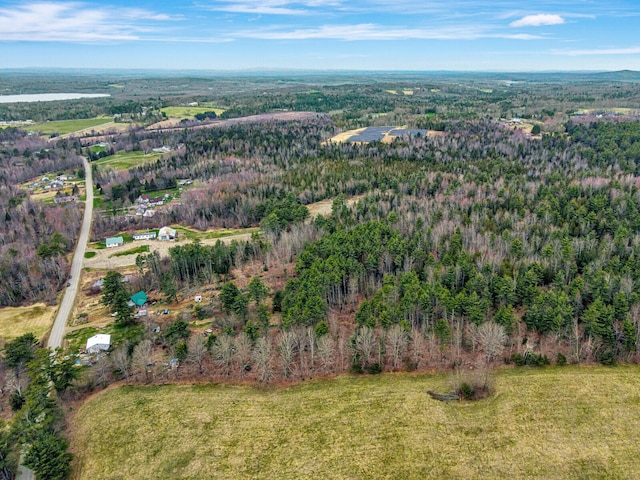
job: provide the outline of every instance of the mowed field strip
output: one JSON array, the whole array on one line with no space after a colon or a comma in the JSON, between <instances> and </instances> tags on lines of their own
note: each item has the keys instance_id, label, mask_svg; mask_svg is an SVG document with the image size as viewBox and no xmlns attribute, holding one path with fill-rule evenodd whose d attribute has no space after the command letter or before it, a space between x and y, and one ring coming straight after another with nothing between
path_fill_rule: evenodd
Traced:
<instances>
[{"instance_id":1,"label":"mowed field strip","mask_svg":"<svg viewBox=\"0 0 640 480\"><path fill-rule=\"evenodd\" d=\"M343 376L335 379L310 381L287 388L209 385L123 386L99 394L82 405L71 420L71 436L75 457L74 480L131 478L144 479L276 478L281 479L318 478L416 479L435 478L545 479L602 478L640 478L640 461L636 453L640 438L640 368L636 366L612 367L572 367L503 369L497 373L495 397L474 403L443 403L430 399L426 390L448 391L446 375L385 374L380 376Z\"/></svg>"}]
</instances>

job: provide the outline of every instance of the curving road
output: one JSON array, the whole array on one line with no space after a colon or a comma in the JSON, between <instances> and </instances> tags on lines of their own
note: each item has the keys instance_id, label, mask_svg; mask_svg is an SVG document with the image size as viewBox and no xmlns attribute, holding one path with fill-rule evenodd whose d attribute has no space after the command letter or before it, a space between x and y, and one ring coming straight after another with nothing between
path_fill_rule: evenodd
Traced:
<instances>
[{"instance_id":1,"label":"curving road","mask_svg":"<svg viewBox=\"0 0 640 480\"><path fill-rule=\"evenodd\" d=\"M93 185L91 167L87 159L83 158L85 173L86 198L83 222L76 246L72 261L70 273L71 277L69 281L70 286L66 288L62 302L59 309L49 337L47 346L52 349L57 348L61 346L67 320L72 310L78 290L84 256L90 232L93 210Z\"/></svg>"}]
</instances>

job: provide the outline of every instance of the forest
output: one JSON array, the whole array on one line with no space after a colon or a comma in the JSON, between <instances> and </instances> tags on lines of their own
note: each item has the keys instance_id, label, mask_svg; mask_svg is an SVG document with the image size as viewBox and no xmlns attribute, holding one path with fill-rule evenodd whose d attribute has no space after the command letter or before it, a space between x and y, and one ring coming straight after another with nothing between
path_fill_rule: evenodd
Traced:
<instances>
[{"instance_id":1,"label":"forest","mask_svg":"<svg viewBox=\"0 0 640 480\"><path fill-rule=\"evenodd\" d=\"M378 371L452 366L480 359L489 363L538 364L595 361L607 364L635 360L640 340L640 281L637 251L640 214L638 209L640 128L638 122L567 123L565 133L547 133L538 139L490 120L449 122L443 136L398 139L389 144L324 144L332 125L299 123L250 125L180 134L185 150L167 160L121 173L122 178L144 178L155 171L163 178L200 177L207 185L194 190L173 213L189 206L195 227L260 225L262 234L243 244L175 247L165 260L151 254L139 258L141 276L133 288L156 290L170 300L197 287L213 284L221 288L218 299L175 322L183 333L178 337L143 335L138 340L162 347L208 376L233 375L270 381L277 378L302 378L315 372ZM305 220L306 215L280 215L322 198L334 198L331 216ZM188 321L211 318L215 333L205 339L189 332ZM243 264L263 265L263 272L249 281L233 278ZM136 347L131 355L118 356L126 379L133 375ZM161 369L142 377L173 374ZM349 208L347 197L363 196ZM153 348L147 348L141 358L149 360ZM107 176L102 177L106 191L111 184ZM100 225L117 225L115 217Z\"/></svg>"},{"instance_id":2,"label":"forest","mask_svg":"<svg viewBox=\"0 0 640 480\"><path fill-rule=\"evenodd\" d=\"M47 355L31 334L3 343L3 405L16 414L10 428L0 433L0 469L14 467L17 443L32 444L25 462L43 475L67 475L70 467L61 408L112 382L159 383L178 379L252 382L260 384L286 383L335 374L376 374L387 371L475 371L477 376L458 385L453 396L476 399L488 388L483 372L500 365L542 367L548 364L637 362L640 356L640 98L636 82L584 75L564 78L541 75L511 83L491 75L471 77L412 76L367 78L355 75L338 78L291 77L191 78L177 91L175 77L147 81L132 77L75 78L70 82L77 91L112 92L109 98L62 103L0 105L2 120L48 120L106 115L139 116L127 131L50 141L14 128L0 129L0 306L28 305L41 301L53 304L68 278L68 254L74 249L82 216L81 202L58 204L33 199L24 185L45 174L82 173L82 155L91 160L97 198L91 240L170 225L200 233L230 229L246 232L242 240L176 243L163 257L158 251L138 251L134 268L101 271L103 286L82 292L105 309L114 343L108 355L86 356L78 331L69 334L70 351ZM195 101L225 106L221 122L206 115L166 128L148 126L162 118L158 108ZM330 141L347 128L401 124L430 132L365 143ZM171 191L175 197L149 218L129 213L140 195ZM117 169L99 160L108 155L163 150L152 160ZM130 296L143 289L160 310L143 316L128 304ZM9 91L22 80L26 93L36 88L38 76L8 78ZM328 214L314 214L309 206L321 200L332 204ZM29 418L43 418L43 429L33 429ZM66 84L52 77L51 88L63 91ZM300 112L286 121L277 113ZM248 119L228 120L255 114L273 114ZM72 367L82 357L83 368Z\"/></svg>"},{"instance_id":3,"label":"forest","mask_svg":"<svg viewBox=\"0 0 640 480\"><path fill-rule=\"evenodd\" d=\"M32 199L19 185L27 180L31 180L45 173L82 170L82 162L76 150L66 145L51 144L15 129L0 130L0 213L0 306L15 306L43 301L54 304L60 288L65 284L68 273L67 253L73 250L82 218L82 212L77 204L51 205Z\"/></svg>"}]
</instances>

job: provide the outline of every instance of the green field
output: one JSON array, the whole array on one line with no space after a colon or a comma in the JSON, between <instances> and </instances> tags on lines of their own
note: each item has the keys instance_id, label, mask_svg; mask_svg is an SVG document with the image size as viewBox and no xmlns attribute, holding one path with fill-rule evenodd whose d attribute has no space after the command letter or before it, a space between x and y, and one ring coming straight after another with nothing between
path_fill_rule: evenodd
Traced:
<instances>
[{"instance_id":1,"label":"green field","mask_svg":"<svg viewBox=\"0 0 640 480\"><path fill-rule=\"evenodd\" d=\"M160 110L169 118L178 118L180 119L193 118L196 114L210 112L212 111L215 112L218 116L222 114L225 110L221 108L213 106L203 106L175 106L165 107Z\"/></svg>"},{"instance_id":2,"label":"green field","mask_svg":"<svg viewBox=\"0 0 640 480\"><path fill-rule=\"evenodd\" d=\"M57 133L62 135L113 122L113 118L101 118L85 119L61 121L54 121L36 124L30 129L45 134L50 134Z\"/></svg>"},{"instance_id":3,"label":"green field","mask_svg":"<svg viewBox=\"0 0 640 480\"><path fill-rule=\"evenodd\" d=\"M122 151L115 154L116 155L107 156L93 162L92 163L102 167L107 166L116 170L124 170L141 164L158 160L163 153L155 152L147 154L141 151L126 152Z\"/></svg>"},{"instance_id":4,"label":"green field","mask_svg":"<svg viewBox=\"0 0 640 480\"><path fill-rule=\"evenodd\" d=\"M309 381L287 388L257 388L246 386L209 385L125 386L109 390L84 403L71 420L71 435L75 458L73 479L157 479L263 478L286 479L313 478L366 478L421 479L427 478L546 479L640 478L640 459L637 454L640 437L640 368L634 366L614 367L569 367L504 369L497 374L495 397L474 403L443 403L430 399L425 390L448 391L447 376L388 374L380 376L345 376L330 380Z\"/></svg>"}]
</instances>

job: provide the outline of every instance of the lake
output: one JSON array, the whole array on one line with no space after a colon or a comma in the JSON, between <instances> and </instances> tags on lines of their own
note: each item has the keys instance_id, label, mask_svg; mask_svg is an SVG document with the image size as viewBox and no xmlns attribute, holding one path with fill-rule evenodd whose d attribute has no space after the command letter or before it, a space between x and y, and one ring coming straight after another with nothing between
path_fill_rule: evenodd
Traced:
<instances>
[{"instance_id":1,"label":"lake","mask_svg":"<svg viewBox=\"0 0 640 480\"><path fill-rule=\"evenodd\" d=\"M95 98L110 97L110 94L94 94L72 93L47 93L43 94L32 94L10 95L0 95L0 104L6 103L51 101L70 100L85 98Z\"/></svg>"}]
</instances>

